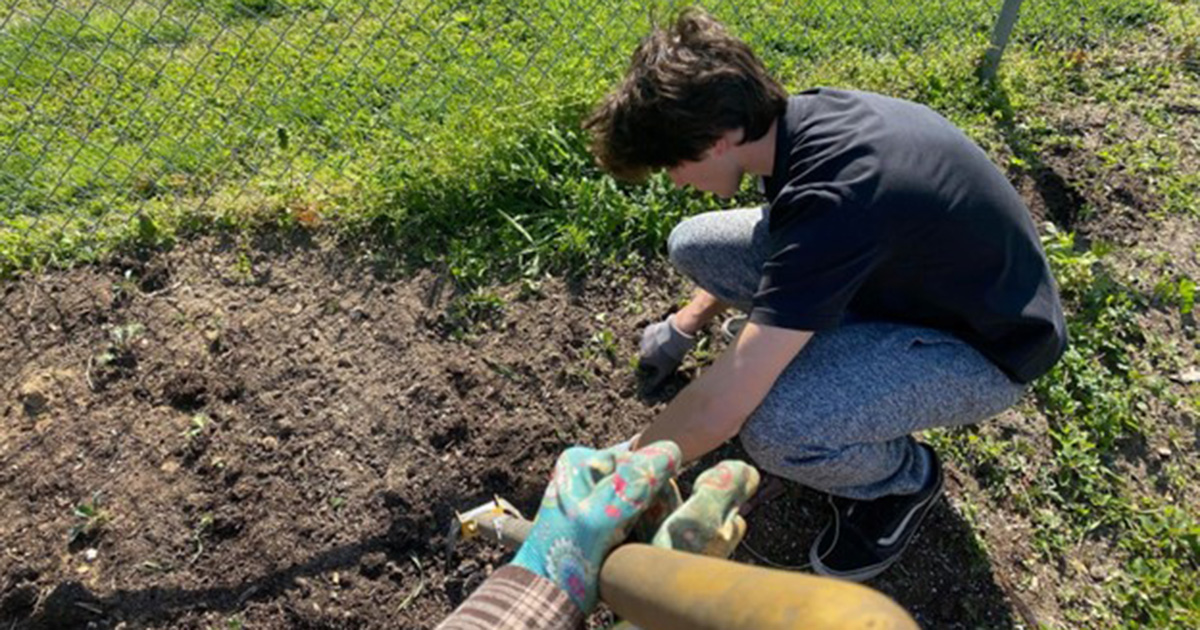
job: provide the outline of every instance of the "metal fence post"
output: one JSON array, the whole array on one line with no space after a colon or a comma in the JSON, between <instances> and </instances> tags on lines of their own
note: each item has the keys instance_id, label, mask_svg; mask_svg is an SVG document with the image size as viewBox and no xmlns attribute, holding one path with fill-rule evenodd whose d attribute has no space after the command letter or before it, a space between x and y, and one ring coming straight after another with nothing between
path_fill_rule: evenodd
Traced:
<instances>
[{"instance_id":1,"label":"metal fence post","mask_svg":"<svg viewBox=\"0 0 1200 630\"><path fill-rule=\"evenodd\" d=\"M990 45L985 55L984 63L981 69L981 76L986 82L994 79L997 71L1005 48L1017 19L1022 0L1005 0L999 14L994 28Z\"/></svg>"}]
</instances>

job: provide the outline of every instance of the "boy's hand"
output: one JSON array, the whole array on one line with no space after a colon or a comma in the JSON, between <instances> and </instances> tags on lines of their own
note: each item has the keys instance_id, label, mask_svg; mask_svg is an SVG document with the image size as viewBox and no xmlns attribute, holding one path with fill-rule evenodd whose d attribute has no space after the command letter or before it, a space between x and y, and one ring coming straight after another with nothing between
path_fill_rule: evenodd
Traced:
<instances>
[{"instance_id":1,"label":"boy's hand","mask_svg":"<svg viewBox=\"0 0 1200 630\"><path fill-rule=\"evenodd\" d=\"M649 325L643 331L639 352L639 370L644 376L647 389L655 389L672 374L676 371L688 352L696 345L695 337L684 334L674 325L674 314L664 321Z\"/></svg>"}]
</instances>

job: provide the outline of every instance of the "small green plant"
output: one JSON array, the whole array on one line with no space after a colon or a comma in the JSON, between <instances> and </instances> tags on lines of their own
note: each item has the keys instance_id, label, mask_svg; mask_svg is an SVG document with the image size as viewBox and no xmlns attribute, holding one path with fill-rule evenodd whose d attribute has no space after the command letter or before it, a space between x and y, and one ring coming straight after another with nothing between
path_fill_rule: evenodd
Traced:
<instances>
[{"instance_id":1,"label":"small green plant","mask_svg":"<svg viewBox=\"0 0 1200 630\"><path fill-rule=\"evenodd\" d=\"M98 385L129 371L136 367L137 361L134 351L136 343L143 336L145 329L142 324L134 322L110 327L108 331L109 342L102 350L89 359L86 377L90 387L94 390ZM93 379L93 368L96 369L97 380Z\"/></svg>"},{"instance_id":2,"label":"small green plant","mask_svg":"<svg viewBox=\"0 0 1200 630\"><path fill-rule=\"evenodd\" d=\"M1177 279L1162 279L1154 287L1154 295L1160 302L1178 307L1182 316L1191 315L1194 309L1196 286L1194 281L1190 277L1184 276Z\"/></svg>"},{"instance_id":3,"label":"small green plant","mask_svg":"<svg viewBox=\"0 0 1200 630\"><path fill-rule=\"evenodd\" d=\"M705 367L711 364L716 359L719 354L718 348L716 346L716 341L712 335L706 335L700 337L691 353L693 359L698 366Z\"/></svg>"},{"instance_id":4,"label":"small green plant","mask_svg":"<svg viewBox=\"0 0 1200 630\"><path fill-rule=\"evenodd\" d=\"M614 333L609 329L602 329L591 336L588 346L585 352L592 356L602 356L615 363L618 353L619 347Z\"/></svg>"},{"instance_id":5,"label":"small green plant","mask_svg":"<svg viewBox=\"0 0 1200 630\"><path fill-rule=\"evenodd\" d=\"M236 260L234 264L234 274L238 282L245 283L250 283L254 277L253 264L248 252L243 249L238 252Z\"/></svg>"},{"instance_id":6,"label":"small green plant","mask_svg":"<svg viewBox=\"0 0 1200 630\"><path fill-rule=\"evenodd\" d=\"M118 302L135 294L138 292L138 283L133 277L133 269L127 269L120 280L114 282L112 287L114 302Z\"/></svg>"},{"instance_id":7,"label":"small green plant","mask_svg":"<svg viewBox=\"0 0 1200 630\"><path fill-rule=\"evenodd\" d=\"M211 422L210 417L203 413L192 416L188 428L181 433L189 442L200 436Z\"/></svg>"},{"instance_id":8,"label":"small green plant","mask_svg":"<svg viewBox=\"0 0 1200 630\"><path fill-rule=\"evenodd\" d=\"M143 336L145 329L142 324L134 322L127 324L113 327L110 331L110 337L114 346L119 350L123 352L131 350L134 343Z\"/></svg>"},{"instance_id":9,"label":"small green plant","mask_svg":"<svg viewBox=\"0 0 1200 630\"><path fill-rule=\"evenodd\" d=\"M109 346L96 357L96 362L102 366L120 362L132 356L135 343L144 336L145 329L142 324L134 322L109 328Z\"/></svg>"},{"instance_id":10,"label":"small green plant","mask_svg":"<svg viewBox=\"0 0 1200 630\"><path fill-rule=\"evenodd\" d=\"M214 516L210 513L204 513L192 531L192 538L194 546L194 551L189 561L189 564L194 564L204 552L204 539L212 529L215 521Z\"/></svg>"},{"instance_id":11,"label":"small green plant","mask_svg":"<svg viewBox=\"0 0 1200 630\"><path fill-rule=\"evenodd\" d=\"M490 291L476 290L453 299L444 317L444 326L454 338L461 339L473 333L489 329L498 323L504 312L505 301L499 295Z\"/></svg>"},{"instance_id":12,"label":"small green plant","mask_svg":"<svg viewBox=\"0 0 1200 630\"><path fill-rule=\"evenodd\" d=\"M91 539L99 535L110 519L109 513L101 508L100 492L92 494L91 501L78 504L73 508L73 515L77 522L69 529L67 538L68 544L74 544L78 541Z\"/></svg>"}]
</instances>

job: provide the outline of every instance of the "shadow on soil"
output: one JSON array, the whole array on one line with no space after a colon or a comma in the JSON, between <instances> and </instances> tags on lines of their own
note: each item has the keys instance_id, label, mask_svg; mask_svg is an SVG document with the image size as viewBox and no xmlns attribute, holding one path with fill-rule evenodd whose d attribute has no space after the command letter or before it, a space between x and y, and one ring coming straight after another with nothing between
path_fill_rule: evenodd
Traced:
<instances>
[{"instance_id":1,"label":"shadow on soil","mask_svg":"<svg viewBox=\"0 0 1200 630\"><path fill-rule=\"evenodd\" d=\"M1043 150L1036 145L1036 140L1018 124L1017 116L1006 91L998 84L990 83L988 89L991 107L1000 114L998 126L1010 151L1025 164L1024 170L1032 182L1037 199L1033 199L1031 210L1036 218L1050 221L1063 231L1072 231L1081 217L1080 213L1088 205L1085 196L1052 164L1043 159Z\"/></svg>"},{"instance_id":2,"label":"shadow on soil","mask_svg":"<svg viewBox=\"0 0 1200 630\"><path fill-rule=\"evenodd\" d=\"M134 617L139 624L167 622L186 612L199 610L234 612L249 600L274 598L296 585L296 578L321 574L357 566L365 555L387 549L386 535L351 545L336 547L315 556L307 561L256 579L229 586L196 589L155 587L134 591L118 590L103 599L77 581L60 582L45 598L38 613L17 623L12 627L33 630L94 627L90 624L122 617Z\"/></svg>"},{"instance_id":3,"label":"shadow on soil","mask_svg":"<svg viewBox=\"0 0 1200 630\"><path fill-rule=\"evenodd\" d=\"M387 533L353 544L334 547L292 566L234 585L197 589L156 587L139 590L119 590L101 598L77 581L62 582L43 600L38 612L13 627L28 630L92 627L88 623L126 619L139 623L162 624L194 611L236 612L251 600L272 601L298 585L299 578L357 569L371 578L396 572L415 545L436 535L431 522L395 517ZM969 524L947 501L940 501L928 517L922 531L899 564L869 584L897 600L924 628L1013 630L1032 626L1031 614L1021 601L1011 599ZM734 557L738 562L807 571L808 549L828 516L822 494L788 483L780 495L756 508L748 517L749 533ZM722 459L742 456L741 449L732 444L699 462L680 478L685 497L698 473ZM430 555L438 550L427 547L421 555ZM413 576L388 575L402 581Z\"/></svg>"},{"instance_id":4,"label":"shadow on soil","mask_svg":"<svg viewBox=\"0 0 1200 630\"><path fill-rule=\"evenodd\" d=\"M39 603L37 613L25 618L13 620L12 630L60 630L68 628L110 627L128 620L137 626L170 623L189 612L204 611L235 613L251 600L274 600L300 584L298 579L356 569L372 580L388 572L388 576L399 581L412 577L400 573L412 569L407 558L417 539L430 535L431 523L418 523L408 518L394 518L386 533L353 544L337 546L315 555L308 560L262 576L226 586L193 589L154 587L136 590L117 590L104 597L99 597L88 588L77 581L62 581ZM385 502L396 502L393 498L385 496Z\"/></svg>"}]
</instances>

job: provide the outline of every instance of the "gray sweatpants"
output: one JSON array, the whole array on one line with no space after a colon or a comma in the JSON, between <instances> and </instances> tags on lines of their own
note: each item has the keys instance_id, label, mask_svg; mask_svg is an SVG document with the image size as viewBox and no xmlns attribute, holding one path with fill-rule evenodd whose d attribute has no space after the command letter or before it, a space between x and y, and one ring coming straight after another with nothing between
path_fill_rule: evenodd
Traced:
<instances>
[{"instance_id":1,"label":"gray sweatpants","mask_svg":"<svg viewBox=\"0 0 1200 630\"><path fill-rule=\"evenodd\" d=\"M762 469L811 487L845 497L863 499L916 492L927 477L931 463L910 434L931 427L963 425L988 419L1019 401L1025 389L968 344L946 331L884 321L865 321L848 316L839 327L818 332L790 364L740 431L741 444ZM761 268L769 252L765 208L709 212L683 220L672 232L667 246L673 266L718 298L748 312L760 280Z\"/></svg>"}]
</instances>

